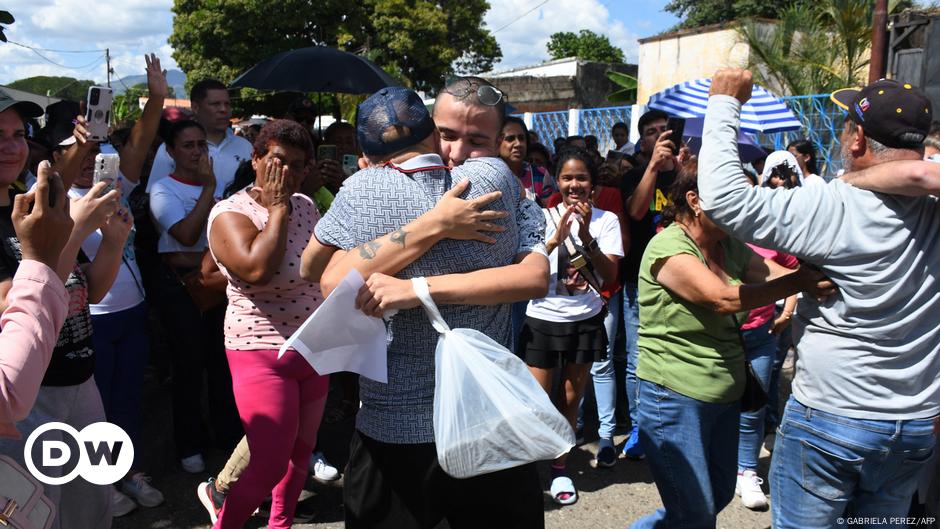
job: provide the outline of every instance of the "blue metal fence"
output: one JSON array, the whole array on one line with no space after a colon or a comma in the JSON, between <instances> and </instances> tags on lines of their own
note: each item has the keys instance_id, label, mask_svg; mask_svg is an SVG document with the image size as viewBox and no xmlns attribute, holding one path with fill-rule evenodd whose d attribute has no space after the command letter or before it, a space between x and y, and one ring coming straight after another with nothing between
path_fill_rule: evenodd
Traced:
<instances>
[{"instance_id":1,"label":"blue metal fence","mask_svg":"<svg viewBox=\"0 0 940 529\"><path fill-rule=\"evenodd\" d=\"M558 137L567 137L569 129L569 111L555 111L551 112L533 113L531 129L537 133L541 143L547 146L550 150L553 149L553 140Z\"/></svg>"},{"instance_id":2,"label":"blue metal fence","mask_svg":"<svg viewBox=\"0 0 940 529\"><path fill-rule=\"evenodd\" d=\"M839 137L842 131L845 112L830 100L829 94L817 94L815 95L786 97L782 98L803 125L802 130L756 136L761 144L776 150L785 149L788 142L799 139L809 139L816 147L818 171L820 175L834 177L842 167L839 144Z\"/></svg>"},{"instance_id":3,"label":"blue metal fence","mask_svg":"<svg viewBox=\"0 0 940 529\"><path fill-rule=\"evenodd\" d=\"M842 129L843 111L829 100L829 93L804 96L794 96L782 98L803 125L802 130L765 135L756 135L760 144L770 148L783 149L791 141L802 138L808 138L817 149L818 174L833 176L841 169L838 140ZM568 136L570 131L575 130L581 135L595 135L598 139L599 150L603 154L614 146L609 132L613 124L621 121L630 126L632 107L609 107L577 110L578 120L576 129L569 128L569 111L533 113L531 129L537 133L541 142L551 150L554 138Z\"/></svg>"},{"instance_id":4,"label":"blue metal fence","mask_svg":"<svg viewBox=\"0 0 940 529\"><path fill-rule=\"evenodd\" d=\"M621 122L625 123L629 129L632 111L631 107L609 107L607 108L600 108L584 109L580 111L579 134L584 135L595 135L598 139L598 148L601 153L606 154L608 150L616 148L611 136L611 130L614 124Z\"/></svg>"}]
</instances>

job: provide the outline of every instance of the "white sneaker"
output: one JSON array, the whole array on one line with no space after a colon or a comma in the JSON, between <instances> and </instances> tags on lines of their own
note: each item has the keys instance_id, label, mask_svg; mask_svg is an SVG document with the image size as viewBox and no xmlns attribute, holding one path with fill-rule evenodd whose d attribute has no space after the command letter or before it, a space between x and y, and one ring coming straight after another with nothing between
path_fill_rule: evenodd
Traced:
<instances>
[{"instance_id":1,"label":"white sneaker","mask_svg":"<svg viewBox=\"0 0 940 529\"><path fill-rule=\"evenodd\" d=\"M736 494L740 495L742 504L747 508L753 510L762 510L768 507L767 499L762 490L761 486L763 479L759 478L755 472L751 470L747 470L742 473L737 475Z\"/></svg>"},{"instance_id":2,"label":"white sneaker","mask_svg":"<svg viewBox=\"0 0 940 529\"><path fill-rule=\"evenodd\" d=\"M310 456L309 465L316 479L322 481L334 481L340 478L339 470L326 460L324 454L321 452L315 452Z\"/></svg>"},{"instance_id":3,"label":"white sneaker","mask_svg":"<svg viewBox=\"0 0 940 529\"><path fill-rule=\"evenodd\" d=\"M137 504L131 499L116 489L112 487L111 501L112 505L112 517L118 517L125 516L137 508Z\"/></svg>"},{"instance_id":4,"label":"white sneaker","mask_svg":"<svg viewBox=\"0 0 940 529\"><path fill-rule=\"evenodd\" d=\"M184 471L191 474L199 474L205 471L205 463L201 454L195 454L181 459L181 465Z\"/></svg>"},{"instance_id":5,"label":"white sneaker","mask_svg":"<svg viewBox=\"0 0 940 529\"><path fill-rule=\"evenodd\" d=\"M162 493L150 485L151 477L141 472L137 472L128 480L126 479L121 481L121 486L122 492L136 500L139 505L146 507L155 507L163 503L164 497Z\"/></svg>"}]
</instances>

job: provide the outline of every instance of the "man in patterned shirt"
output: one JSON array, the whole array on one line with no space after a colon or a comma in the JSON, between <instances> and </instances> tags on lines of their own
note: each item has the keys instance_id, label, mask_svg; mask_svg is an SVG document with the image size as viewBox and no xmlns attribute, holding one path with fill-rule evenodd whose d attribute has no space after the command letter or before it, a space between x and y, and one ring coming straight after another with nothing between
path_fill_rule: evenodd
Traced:
<instances>
[{"instance_id":1,"label":"man in patterned shirt","mask_svg":"<svg viewBox=\"0 0 940 529\"><path fill-rule=\"evenodd\" d=\"M438 99L437 115L452 126L440 136L417 95L407 89L385 88L360 105L358 122L359 143L372 166L347 180L328 214L321 220L305 255L305 278L319 278L317 267L310 264L313 253L332 253L332 260L320 283L327 294L352 267L369 279L360 294L360 305L370 315L397 308L401 311L389 320L388 385L361 378L362 408L358 415L344 491L347 527L431 528L446 517L451 527L503 527L540 528L544 526L541 488L534 464L462 480L447 477L437 462L433 431L434 351L438 336L416 298L409 278L427 276L431 294L449 325L476 329L507 345L510 341L510 302L544 295L547 287L547 260L544 254L544 220L537 208L529 208L516 179L500 159L476 158L449 170L438 153L439 148L459 163L472 156L493 156L506 107L501 95L493 86L464 78L447 87ZM458 241L451 232L456 214L482 219L477 228L492 232L492 239L470 230ZM447 201L454 206L445 215L434 205ZM469 142L458 128L473 131ZM478 210L484 205L505 213ZM486 137L493 139L486 147L481 144Z\"/></svg>"}]
</instances>

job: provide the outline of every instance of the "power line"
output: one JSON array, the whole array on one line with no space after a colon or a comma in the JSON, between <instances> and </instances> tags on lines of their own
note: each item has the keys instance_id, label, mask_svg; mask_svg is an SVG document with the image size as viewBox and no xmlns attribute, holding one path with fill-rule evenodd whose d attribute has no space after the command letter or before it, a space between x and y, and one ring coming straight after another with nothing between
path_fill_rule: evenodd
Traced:
<instances>
[{"instance_id":1,"label":"power line","mask_svg":"<svg viewBox=\"0 0 940 529\"><path fill-rule=\"evenodd\" d=\"M495 33L501 31L505 29L526 16L542 6L548 3L550 0L543 0L542 2L527 11L521 15L517 16L516 18L495 30L492 32Z\"/></svg>"},{"instance_id":2,"label":"power line","mask_svg":"<svg viewBox=\"0 0 940 529\"><path fill-rule=\"evenodd\" d=\"M34 50L57 53L73 53L77 54L84 53L101 53L105 51L104 49L82 50L66 50L48 49L35 47L27 45L13 41L6 41L10 44L29 49Z\"/></svg>"},{"instance_id":3,"label":"power line","mask_svg":"<svg viewBox=\"0 0 940 529\"><path fill-rule=\"evenodd\" d=\"M84 65L80 66L70 66L63 64L57 62L47 57L41 53L35 48L29 47L30 46L18 45L31 51L36 55L45 61L57 66L63 68L71 70L80 70L85 69L95 64L100 61L103 56L103 54L96 58L92 61Z\"/></svg>"}]
</instances>

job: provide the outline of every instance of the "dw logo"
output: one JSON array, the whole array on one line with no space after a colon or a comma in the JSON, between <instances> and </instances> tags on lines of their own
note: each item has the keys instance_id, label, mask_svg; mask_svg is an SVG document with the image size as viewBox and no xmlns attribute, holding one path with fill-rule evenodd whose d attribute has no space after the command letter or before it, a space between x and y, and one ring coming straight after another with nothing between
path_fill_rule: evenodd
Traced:
<instances>
[{"instance_id":1,"label":"dw logo","mask_svg":"<svg viewBox=\"0 0 940 529\"><path fill-rule=\"evenodd\" d=\"M24 457L27 468L36 479L48 485L61 485L72 481L79 475L90 483L101 485L113 484L125 476L133 464L134 450L132 443L126 432L115 424L104 422L93 423L78 431L70 425L58 421L41 425L28 436L24 449Z\"/></svg>"}]
</instances>

